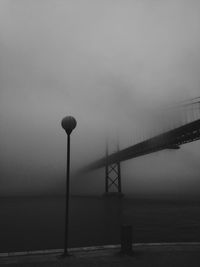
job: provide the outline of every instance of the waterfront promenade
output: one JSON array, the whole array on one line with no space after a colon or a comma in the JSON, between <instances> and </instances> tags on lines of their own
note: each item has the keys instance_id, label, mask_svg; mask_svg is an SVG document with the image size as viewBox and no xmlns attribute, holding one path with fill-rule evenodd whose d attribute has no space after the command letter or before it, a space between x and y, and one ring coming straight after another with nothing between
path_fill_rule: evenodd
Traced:
<instances>
[{"instance_id":1,"label":"waterfront promenade","mask_svg":"<svg viewBox=\"0 0 200 267\"><path fill-rule=\"evenodd\" d=\"M0 266L25 267L61 267L66 266L75 267L79 266L84 267L93 267L91 266L100 267L116 267L120 266L127 267L131 266L138 267L154 267L158 266L167 267L175 266L188 267L200 267L200 243L191 243L174 243L134 244L133 247L133 254L130 256L126 255L122 255L119 253L120 249L120 245L110 246L105 246L71 249L72 256L65 258L60 257L62 250L57 250L32 252L20 253L5 255L1 254L0 261Z\"/></svg>"}]
</instances>

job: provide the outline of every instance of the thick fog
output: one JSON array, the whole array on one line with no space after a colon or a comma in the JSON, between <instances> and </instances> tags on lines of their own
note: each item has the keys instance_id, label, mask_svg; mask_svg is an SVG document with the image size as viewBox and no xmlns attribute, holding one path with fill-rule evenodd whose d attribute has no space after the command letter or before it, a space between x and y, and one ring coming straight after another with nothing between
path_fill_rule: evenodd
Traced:
<instances>
[{"instance_id":1,"label":"thick fog","mask_svg":"<svg viewBox=\"0 0 200 267\"><path fill-rule=\"evenodd\" d=\"M66 135L60 124L62 118L67 115L73 115L77 120L77 127L72 134L72 172L105 155L105 136L109 136L111 150L114 151L115 137L119 137L120 147L123 148L141 140L148 131L155 131L159 125L157 118L160 108L200 95L200 15L200 2L196 0L116 0L70 0L0 0L0 117L0 195L60 194L64 192L66 155ZM139 194L175 194L200 193L200 140L186 145L175 151L163 151L122 163L122 183L124 192ZM104 169L72 178L72 194L101 194L104 190Z\"/></svg>"}]
</instances>

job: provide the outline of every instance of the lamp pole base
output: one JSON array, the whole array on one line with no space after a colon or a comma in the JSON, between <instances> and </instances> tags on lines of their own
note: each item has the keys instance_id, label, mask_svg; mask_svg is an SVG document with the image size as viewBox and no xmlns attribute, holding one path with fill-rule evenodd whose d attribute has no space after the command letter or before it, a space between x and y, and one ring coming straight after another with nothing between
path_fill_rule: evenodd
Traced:
<instances>
[{"instance_id":1,"label":"lamp pole base","mask_svg":"<svg viewBox=\"0 0 200 267\"><path fill-rule=\"evenodd\" d=\"M68 257L72 257L74 255L70 254L67 250L66 252L62 252L64 253L58 256L59 259L64 259Z\"/></svg>"}]
</instances>

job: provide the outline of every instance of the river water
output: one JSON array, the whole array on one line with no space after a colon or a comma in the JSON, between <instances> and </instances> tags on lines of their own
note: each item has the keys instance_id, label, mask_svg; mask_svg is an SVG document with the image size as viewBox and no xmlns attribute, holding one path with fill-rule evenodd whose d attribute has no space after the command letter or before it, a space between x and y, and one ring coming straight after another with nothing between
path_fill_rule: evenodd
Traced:
<instances>
[{"instance_id":1,"label":"river water","mask_svg":"<svg viewBox=\"0 0 200 267\"><path fill-rule=\"evenodd\" d=\"M133 227L133 242L187 242L200 241L200 202L177 201L143 200L137 200L132 198L100 197L71 197L70 202L69 244L69 247L75 247L99 245L112 244L118 244L120 241L120 225L125 224L131 224ZM0 198L0 252L20 251L63 248L64 242L64 231L65 201L65 197L30 197L26 198Z\"/></svg>"}]
</instances>

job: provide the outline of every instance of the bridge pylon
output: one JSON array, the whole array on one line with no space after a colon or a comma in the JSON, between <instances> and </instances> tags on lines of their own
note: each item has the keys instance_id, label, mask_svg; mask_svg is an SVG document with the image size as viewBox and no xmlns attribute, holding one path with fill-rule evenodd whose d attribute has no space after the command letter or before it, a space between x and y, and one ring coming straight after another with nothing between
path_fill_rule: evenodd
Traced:
<instances>
[{"instance_id":1,"label":"bridge pylon","mask_svg":"<svg viewBox=\"0 0 200 267\"><path fill-rule=\"evenodd\" d=\"M120 161L110 164L108 160L109 153L108 144L108 140L106 143L106 155L105 174L105 196L117 196L121 197L123 196L122 192L121 177L121 166ZM117 140L117 151L119 151L119 143Z\"/></svg>"}]
</instances>

